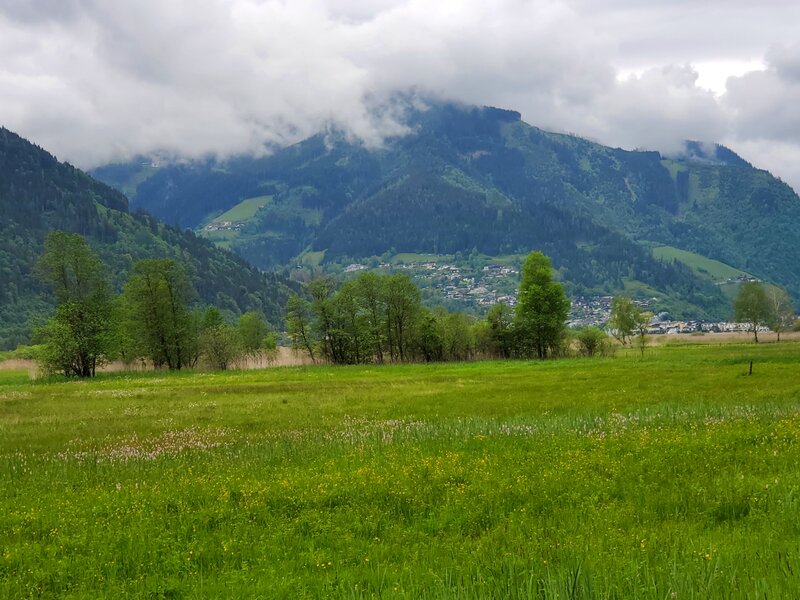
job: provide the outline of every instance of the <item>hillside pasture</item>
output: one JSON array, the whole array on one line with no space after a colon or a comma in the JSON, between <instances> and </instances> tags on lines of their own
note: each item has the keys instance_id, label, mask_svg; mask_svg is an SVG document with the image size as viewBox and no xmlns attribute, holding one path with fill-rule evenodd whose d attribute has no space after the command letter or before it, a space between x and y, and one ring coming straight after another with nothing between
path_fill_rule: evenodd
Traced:
<instances>
[{"instance_id":1,"label":"hillside pasture","mask_svg":"<svg viewBox=\"0 0 800 600\"><path fill-rule=\"evenodd\" d=\"M263 196L245 199L235 206L216 217L210 222L215 223L221 223L226 221L233 222L240 222L248 220L254 217L258 211L260 209L272 201L272 195Z\"/></svg>"},{"instance_id":2,"label":"hillside pasture","mask_svg":"<svg viewBox=\"0 0 800 600\"><path fill-rule=\"evenodd\" d=\"M718 283L726 282L728 280L750 275L745 272L730 266L722 262L691 252L669 246L658 246L653 248L653 256L661 260L676 260L691 268L697 274L711 279Z\"/></svg>"},{"instance_id":3,"label":"hillside pasture","mask_svg":"<svg viewBox=\"0 0 800 600\"><path fill-rule=\"evenodd\" d=\"M622 355L612 359L387 366L289 368L219 373L113 373L88 381L26 382L25 371L0 372L0 597L185 598L227 597L464 598L791 598L797 591L800 559L800 343L668 346L648 350L643 360Z\"/></svg>"}]
</instances>

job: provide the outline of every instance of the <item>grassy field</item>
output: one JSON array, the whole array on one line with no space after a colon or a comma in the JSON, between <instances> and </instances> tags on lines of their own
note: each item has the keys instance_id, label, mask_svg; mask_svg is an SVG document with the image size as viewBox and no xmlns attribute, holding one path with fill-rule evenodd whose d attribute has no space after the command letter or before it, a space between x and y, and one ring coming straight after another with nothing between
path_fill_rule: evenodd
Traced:
<instances>
[{"instance_id":1,"label":"grassy field","mask_svg":"<svg viewBox=\"0 0 800 600\"><path fill-rule=\"evenodd\" d=\"M251 198L244 200L224 213L213 219L212 223L220 223L225 221L238 222L245 221L252 218L256 215L257 211L271 201L273 197L269 195L259 197Z\"/></svg>"},{"instance_id":2,"label":"grassy field","mask_svg":"<svg viewBox=\"0 0 800 600\"><path fill-rule=\"evenodd\" d=\"M653 254L655 258L663 260L676 260L685 264L698 274L712 279L717 282L721 282L748 274L743 271L734 268L722 262L699 255L694 253L669 246L659 246L653 248Z\"/></svg>"},{"instance_id":3,"label":"grassy field","mask_svg":"<svg viewBox=\"0 0 800 600\"><path fill-rule=\"evenodd\" d=\"M109 374L90 382L28 382L24 372L0 372L0 597L117 598L385 597L412 598L793 598L800 586L800 343L667 346L650 350L643 360L622 355L612 359L338 368L315 367L212 374Z\"/></svg>"}]
</instances>

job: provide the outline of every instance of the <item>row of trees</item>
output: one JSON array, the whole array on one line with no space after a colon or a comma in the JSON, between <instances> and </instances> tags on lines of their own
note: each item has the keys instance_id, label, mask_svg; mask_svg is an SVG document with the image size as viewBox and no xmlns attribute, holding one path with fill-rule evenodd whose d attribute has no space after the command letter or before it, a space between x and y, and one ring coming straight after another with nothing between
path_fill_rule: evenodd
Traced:
<instances>
[{"instance_id":1,"label":"row of trees","mask_svg":"<svg viewBox=\"0 0 800 600\"><path fill-rule=\"evenodd\" d=\"M98 367L112 360L147 361L157 368L176 370L195 366L201 361L214 369L224 369L244 357L264 357L276 348L276 338L259 312L244 313L235 325L229 324L217 308L192 309L197 296L183 267L171 259L148 259L135 262L121 294L112 295L103 264L81 236L56 231L50 234L36 268L37 276L51 287L58 305L54 316L36 332L44 347L39 357L45 372L81 377L93 377ZM539 252L530 254L523 265L517 310L502 303L492 307L485 319L423 307L419 289L406 274L380 275L368 272L339 286L333 278L320 278L309 283L306 296L292 295L287 304L288 337L295 348L305 350L312 359L338 364L460 360L482 357L545 358L564 354L570 342L565 325L570 304L560 283L553 281L550 260ZM603 350L606 336L598 330L588 330L576 336L583 355L590 356Z\"/></svg>"},{"instance_id":2,"label":"row of trees","mask_svg":"<svg viewBox=\"0 0 800 600\"><path fill-rule=\"evenodd\" d=\"M37 331L37 337L44 342L40 360L45 372L90 378L102 364L117 359L130 363L139 360L149 361L155 366L175 370L195 366L201 359L216 369L224 369L241 357L263 357L277 345L262 314L251 312L242 314L235 326L227 323L218 308L192 309L196 294L186 273L180 264L168 259L146 259L134 264L122 294L115 296L111 293L102 262L81 236L54 231L46 239L44 252L37 263L36 272L40 279L52 288L58 306L53 317Z\"/></svg>"},{"instance_id":3,"label":"row of trees","mask_svg":"<svg viewBox=\"0 0 800 600\"><path fill-rule=\"evenodd\" d=\"M798 323L794 307L788 292L783 288L754 281L742 284L734 302L734 320L741 324L746 324L749 332L753 333L755 342L758 343L758 332L766 328L777 334L778 342L782 333L794 329ZM610 318L608 324L609 332L624 345L628 343L636 344L643 353L646 342L646 335L653 314L638 307L631 298L624 296L616 296L612 301Z\"/></svg>"},{"instance_id":4,"label":"row of trees","mask_svg":"<svg viewBox=\"0 0 800 600\"><path fill-rule=\"evenodd\" d=\"M309 299L298 296L290 298L287 310L288 335L294 348L305 350L313 359L339 364L456 360L464 360L476 357L530 357L545 358L563 353L567 337L565 324L569 308L569 302L561 285L552 279L552 267L547 257L537 251L527 257L522 269L518 306L515 311L503 303L493 306L485 320L477 320L467 315L422 307L419 289L406 274L380 275L367 271L337 287L335 280L328 278L315 279L308 285Z\"/></svg>"},{"instance_id":5,"label":"row of trees","mask_svg":"<svg viewBox=\"0 0 800 600\"><path fill-rule=\"evenodd\" d=\"M529 254L522 267L517 307L495 304L484 319L423 307L419 289L406 274L380 275L369 271L339 285L334 278L324 277L309 282L306 296L290 296L286 309L288 337L293 347L307 352L312 359L338 364L463 360L475 358L545 358L564 355L575 347L583 357L614 352L607 333L594 326L571 332L565 327L570 304L560 283L554 281L550 260L539 251ZM171 259L147 259L135 263L121 294L113 296L104 273L104 266L82 237L56 231L50 234L35 271L52 289L57 301L57 312L37 333L45 343L40 358L46 372L90 378L103 363L118 359L130 364L138 359L173 371L203 363L214 369L223 370L243 358L264 358L276 350L277 340L260 313L244 313L235 325L227 321L216 307L192 308L197 296L183 267ZM794 325L794 310L785 290L752 282L743 285L735 304L736 320L750 323L755 337L763 324L780 333ZM612 302L609 330L623 345L635 343L644 354L647 330L652 316L627 297L618 295Z\"/></svg>"}]
</instances>

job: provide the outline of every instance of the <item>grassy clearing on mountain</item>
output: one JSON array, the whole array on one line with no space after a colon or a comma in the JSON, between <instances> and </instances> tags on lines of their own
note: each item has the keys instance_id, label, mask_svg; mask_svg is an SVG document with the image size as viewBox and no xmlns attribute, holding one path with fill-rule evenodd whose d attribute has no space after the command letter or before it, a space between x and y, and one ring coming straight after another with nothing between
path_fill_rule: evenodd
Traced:
<instances>
[{"instance_id":1,"label":"grassy clearing on mountain","mask_svg":"<svg viewBox=\"0 0 800 600\"><path fill-rule=\"evenodd\" d=\"M0 371L0 597L409 597L675 598L790 597L795 593L799 565L800 343L667 347L648 350L644 360L621 355L614 359L286 369L221 373L128 373L104 375L93 381L26 383L22 372ZM746 376L748 361L754 360L753 376Z\"/></svg>"},{"instance_id":2,"label":"grassy clearing on mountain","mask_svg":"<svg viewBox=\"0 0 800 600\"><path fill-rule=\"evenodd\" d=\"M272 200L272 195L252 198L244 200L232 208L217 217L213 219L213 223L221 223L226 221L235 222L245 221L254 217L258 211Z\"/></svg>"},{"instance_id":3,"label":"grassy clearing on mountain","mask_svg":"<svg viewBox=\"0 0 800 600\"><path fill-rule=\"evenodd\" d=\"M657 258L663 260L676 260L688 266L701 276L709 277L717 282L721 282L741 276L747 276L745 272L734 268L721 262L694 253L669 246L658 246L653 248L653 255Z\"/></svg>"}]
</instances>

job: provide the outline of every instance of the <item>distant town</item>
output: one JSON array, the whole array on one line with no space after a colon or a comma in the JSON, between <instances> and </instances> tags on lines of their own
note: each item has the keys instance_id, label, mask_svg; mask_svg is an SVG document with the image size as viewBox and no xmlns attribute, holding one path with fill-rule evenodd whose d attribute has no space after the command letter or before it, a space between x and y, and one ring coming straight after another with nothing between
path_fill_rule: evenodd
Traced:
<instances>
[{"instance_id":1,"label":"distant town","mask_svg":"<svg viewBox=\"0 0 800 600\"><path fill-rule=\"evenodd\" d=\"M472 269L451 263L430 260L392 263L381 261L376 265L357 263L348 264L343 270L346 275L377 267L382 270L406 270L421 287L440 291L445 300L479 308L485 308L501 302L511 307L516 307L519 269L514 266L498 264L489 264L477 269ZM640 308L654 313L648 330L649 334L675 334L739 332L748 331L750 324L725 321L720 322L701 320L674 320L666 313L656 311L657 298L634 300L634 304ZM610 318L612 295L573 297L567 325L572 328L591 326L604 327ZM749 276L741 276L724 283L738 283L757 280Z\"/></svg>"}]
</instances>

